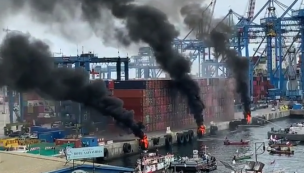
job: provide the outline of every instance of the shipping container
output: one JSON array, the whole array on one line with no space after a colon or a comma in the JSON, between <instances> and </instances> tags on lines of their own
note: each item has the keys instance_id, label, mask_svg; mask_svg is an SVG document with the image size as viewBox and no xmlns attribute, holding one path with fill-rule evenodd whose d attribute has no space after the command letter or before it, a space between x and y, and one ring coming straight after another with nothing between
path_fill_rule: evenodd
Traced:
<instances>
[{"instance_id":1,"label":"shipping container","mask_svg":"<svg viewBox=\"0 0 304 173\"><path fill-rule=\"evenodd\" d=\"M55 141L55 145L59 145L70 144L68 143L74 144L74 147L77 148L81 148L82 146L82 144L81 139L56 139Z\"/></svg>"},{"instance_id":2,"label":"shipping container","mask_svg":"<svg viewBox=\"0 0 304 173\"><path fill-rule=\"evenodd\" d=\"M94 147L99 146L99 143L97 138L95 137L85 137L81 138L82 145L83 144L87 147Z\"/></svg>"},{"instance_id":3,"label":"shipping container","mask_svg":"<svg viewBox=\"0 0 304 173\"><path fill-rule=\"evenodd\" d=\"M133 89L131 90L136 89L146 89L146 86L147 80L127 80L125 81L114 81L114 89Z\"/></svg>"},{"instance_id":4,"label":"shipping container","mask_svg":"<svg viewBox=\"0 0 304 173\"><path fill-rule=\"evenodd\" d=\"M54 139L52 133L48 132L44 133L42 133L38 134L38 139L44 142L50 143L54 142Z\"/></svg>"},{"instance_id":5,"label":"shipping container","mask_svg":"<svg viewBox=\"0 0 304 173\"><path fill-rule=\"evenodd\" d=\"M115 97L122 98L142 98L146 96L146 90L140 89L126 89L128 90L120 89L116 89L112 90L112 92Z\"/></svg>"},{"instance_id":6,"label":"shipping container","mask_svg":"<svg viewBox=\"0 0 304 173\"><path fill-rule=\"evenodd\" d=\"M188 106L186 97L180 94L172 85L172 80L130 80L128 81L106 81L106 84L114 96L120 98L124 103L123 107L127 110L134 110L134 120L142 122L146 125L146 131L154 131L165 130L167 126L172 126L172 128L184 128L190 126L195 127L195 121ZM50 124L56 121L77 121L80 117L87 123L89 127L88 131L93 132L98 132L115 133L119 131L112 118L100 115L100 112L86 108L80 104L69 101L54 102L37 98L37 96L23 94L31 99L25 100L27 106L24 109L24 118L30 122L34 120L39 124ZM205 105L205 109L203 113L206 125L211 121L217 121L230 120L234 118L234 99L237 103L239 95L235 91L235 83L234 79L196 79L200 89L200 95ZM264 93L260 85L260 95ZM266 82L261 79L261 85ZM174 123L177 119L181 122ZM269 88L265 86L265 91Z\"/></svg>"}]
</instances>

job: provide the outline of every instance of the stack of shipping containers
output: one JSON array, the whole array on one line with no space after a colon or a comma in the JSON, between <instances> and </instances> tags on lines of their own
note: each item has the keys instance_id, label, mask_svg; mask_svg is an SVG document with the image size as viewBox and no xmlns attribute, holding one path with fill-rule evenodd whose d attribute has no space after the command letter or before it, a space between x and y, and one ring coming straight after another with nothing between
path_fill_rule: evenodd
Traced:
<instances>
[{"instance_id":1,"label":"stack of shipping containers","mask_svg":"<svg viewBox=\"0 0 304 173\"><path fill-rule=\"evenodd\" d=\"M56 112L55 103L54 101L46 100L40 97L38 94L34 93L23 93L22 99L24 107L23 108L24 119L29 122L33 122L34 119L36 123L45 124L55 121L56 117Z\"/></svg>"},{"instance_id":2,"label":"stack of shipping containers","mask_svg":"<svg viewBox=\"0 0 304 173\"><path fill-rule=\"evenodd\" d=\"M269 80L267 80L267 77L260 76L256 76L254 77L253 78L253 102L257 102L255 101L266 99L267 95L268 88L269 89L270 89L274 87L271 85Z\"/></svg>"},{"instance_id":3,"label":"stack of shipping containers","mask_svg":"<svg viewBox=\"0 0 304 173\"><path fill-rule=\"evenodd\" d=\"M144 123L147 132L162 131L169 127L172 129L178 129L194 127L196 126L193 116L190 112L185 97L180 95L172 85L171 80L139 80L117 81L106 81L106 85L111 93L123 101L124 107L127 110L134 110L134 119ZM62 114L68 114L75 118L80 115L88 117L90 122L100 122L100 125L96 124L98 131L104 131L111 132L120 131L114 121L107 116L103 116L99 113L95 111L79 111L85 109L82 107L80 108L78 103L59 102L55 102L44 100L36 94L23 94L24 110L24 118L29 121L35 120L45 123L51 123L58 119L62 119ZM234 119L233 91L228 87L232 81L229 79L209 78L211 79L198 79L197 82L201 90L200 96L201 96L205 105L204 116L206 125L213 121L222 121Z\"/></svg>"},{"instance_id":4,"label":"stack of shipping containers","mask_svg":"<svg viewBox=\"0 0 304 173\"><path fill-rule=\"evenodd\" d=\"M113 85L109 88L112 92L114 96L120 98L124 103L124 107L125 109L134 111L134 119L137 121L142 121L145 125L148 132L165 130L167 126L173 129L195 127L195 122L193 116L190 114L186 99L179 94L170 84L170 80L130 80L128 81L115 81ZM225 84L220 86L220 79L214 78L215 79L202 79L196 80L201 89L201 96L206 107L204 111L205 123L208 124L212 121L222 121L232 119L234 115L233 100L233 92L219 92L220 89L227 84L228 79L221 79ZM109 126L113 127L115 124Z\"/></svg>"}]
</instances>

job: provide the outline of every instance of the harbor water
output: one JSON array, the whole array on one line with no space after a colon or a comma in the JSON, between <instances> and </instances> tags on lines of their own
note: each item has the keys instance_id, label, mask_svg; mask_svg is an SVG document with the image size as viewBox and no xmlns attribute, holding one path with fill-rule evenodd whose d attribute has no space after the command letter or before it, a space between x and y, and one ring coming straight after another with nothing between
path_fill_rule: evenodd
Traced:
<instances>
[{"instance_id":1,"label":"harbor water","mask_svg":"<svg viewBox=\"0 0 304 173\"><path fill-rule=\"evenodd\" d=\"M188 144L181 146L174 146L169 149L160 148L159 152L163 154L171 152L179 156L191 156L193 150L199 149L203 146L207 146L207 152L215 156L217 159L231 164L233 155L235 154L237 150L240 152L243 150L251 150L248 152L254 152L254 142L265 142L265 145L268 146L267 133L272 127L277 128L284 128L288 126L292 123L301 121L302 120L289 119L278 121L268 125L261 127L249 128L248 130L244 130L237 132L224 132L223 134L216 137L209 138L205 138L201 141L194 140L192 144ZM301 145L293 147L295 154L290 156L284 155L271 155L266 151L262 154L258 156L258 161L263 162L265 165L263 172L271 172L280 170L284 170L287 172L303 172L303 167L301 164L301 160L304 160L304 145ZM137 158L139 158L139 155L133 155L135 156L124 157L118 160L112 161L106 164L109 164L119 166L130 167L135 168ZM234 146L224 146L223 142L226 136L230 141L250 140L250 146L246 147ZM227 169L220 163L218 163L218 170L214 172L222 173L227 172L232 172ZM240 168L244 164L238 163L236 165ZM254 161L254 158L250 159Z\"/></svg>"}]
</instances>

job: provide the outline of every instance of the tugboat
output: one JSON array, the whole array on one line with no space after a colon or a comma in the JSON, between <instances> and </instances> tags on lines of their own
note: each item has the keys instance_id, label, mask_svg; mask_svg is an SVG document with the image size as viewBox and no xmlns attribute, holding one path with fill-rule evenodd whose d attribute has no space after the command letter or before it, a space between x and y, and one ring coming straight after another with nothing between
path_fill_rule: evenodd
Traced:
<instances>
[{"instance_id":1,"label":"tugboat","mask_svg":"<svg viewBox=\"0 0 304 173\"><path fill-rule=\"evenodd\" d=\"M170 169L174 171L172 172L185 172L189 173L194 172L211 172L217 170L217 165L215 157L205 153L201 154L199 154L198 150L193 150L193 158L183 157L179 159L172 162L170 166Z\"/></svg>"},{"instance_id":2,"label":"tugboat","mask_svg":"<svg viewBox=\"0 0 304 173\"><path fill-rule=\"evenodd\" d=\"M141 158L137 160L137 167L135 168L138 173L154 173L158 172L165 171L170 167L170 163L174 161L174 155L172 154L160 155L157 150L155 153L149 153L146 151L145 151L141 154Z\"/></svg>"}]
</instances>

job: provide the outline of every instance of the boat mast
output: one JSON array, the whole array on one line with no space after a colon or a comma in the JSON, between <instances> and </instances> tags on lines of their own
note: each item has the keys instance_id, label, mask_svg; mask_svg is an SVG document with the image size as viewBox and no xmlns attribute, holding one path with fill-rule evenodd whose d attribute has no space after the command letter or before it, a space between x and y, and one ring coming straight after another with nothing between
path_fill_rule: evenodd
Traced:
<instances>
[{"instance_id":1,"label":"boat mast","mask_svg":"<svg viewBox=\"0 0 304 173\"><path fill-rule=\"evenodd\" d=\"M255 142L254 145L255 143L254 147L255 146L254 150L255 160L256 164L258 161L258 155L260 155L264 153L266 149L265 144L265 142ZM262 150L262 152L258 153L258 151L259 151Z\"/></svg>"}]
</instances>

